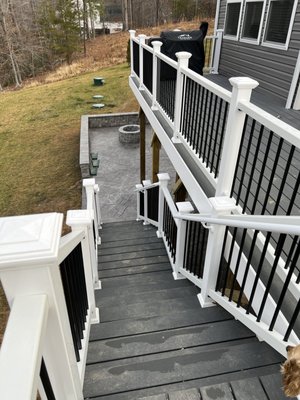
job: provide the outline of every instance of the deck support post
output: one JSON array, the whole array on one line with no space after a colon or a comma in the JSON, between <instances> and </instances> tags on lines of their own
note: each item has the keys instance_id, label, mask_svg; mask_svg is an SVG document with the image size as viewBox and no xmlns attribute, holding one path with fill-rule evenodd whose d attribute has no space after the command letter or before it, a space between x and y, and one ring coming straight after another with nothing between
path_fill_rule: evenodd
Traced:
<instances>
[{"instance_id":1,"label":"deck support post","mask_svg":"<svg viewBox=\"0 0 300 400\"><path fill-rule=\"evenodd\" d=\"M182 68L188 68L189 60L192 54L188 52L178 52L175 54L178 60L177 76L176 81L175 99L174 116L174 128L172 140L175 143L181 143L179 136L180 130L180 124L182 112L184 83L184 76L181 71Z\"/></svg>"},{"instance_id":2,"label":"deck support post","mask_svg":"<svg viewBox=\"0 0 300 400\"><path fill-rule=\"evenodd\" d=\"M157 103L158 85L159 73L158 66L159 66L157 54L161 52L161 50L162 42L158 41L154 41L152 42L153 50L153 64L152 85L152 110L157 110Z\"/></svg>"},{"instance_id":3,"label":"deck support post","mask_svg":"<svg viewBox=\"0 0 300 400\"><path fill-rule=\"evenodd\" d=\"M170 179L170 177L168 173L159 173L157 175L159 182L160 185L159 190L159 197L158 218L158 222L157 237L161 238L163 234L163 228L164 208L164 189L167 189L168 184Z\"/></svg>"},{"instance_id":4,"label":"deck support post","mask_svg":"<svg viewBox=\"0 0 300 400\"><path fill-rule=\"evenodd\" d=\"M131 72L130 76L133 77L134 75L134 63L133 46L133 40L135 37L136 30L129 30L130 38L130 62Z\"/></svg>"},{"instance_id":5,"label":"deck support post","mask_svg":"<svg viewBox=\"0 0 300 400\"><path fill-rule=\"evenodd\" d=\"M176 174L176 181L173 189L173 193L175 197L175 202L184 202L186 198L187 194L187 191L181 179L177 173Z\"/></svg>"},{"instance_id":6,"label":"deck support post","mask_svg":"<svg viewBox=\"0 0 300 400\"><path fill-rule=\"evenodd\" d=\"M179 270L183 267L184 259L184 252L186 239L187 227L187 221L183 219L177 219L177 229L176 252L176 260L174 266L173 276L175 280L186 279L186 277L180 274ZM193 213L194 209L191 203L187 201L188 202L177 202L176 204L179 214L183 216L186 214Z\"/></svg>"},{"instance_id":7,"label":"deck support post","mask_svg":"<svg viewBox=\"0 0 300 400\"><path fill-rule=\"evenodd\" d=\"M140 133L140 181L141 183L144 179L145 181L146 160L146 146L145 142L146 130L146 117L144 112L142 108L140 108L139 113Z\"/></svg>"},{"instance_id":8,"label":"deck support post","mask_svg":"<svg viewBox=\"0 0 300 400\"><path fill-rule=\"evenodd\" d=\"M227 227L220 225L208 226L209 231L205 259L201 292L198 297L202 308L207 307L214 306L215 304L209 297L210 290L215 291L220 262L225 231ZM226 197L216 197L210 199L212 206L212 217L218 217L228 214L236 208L233 199Z\"/></svg>"},{"instance_id":9,"label":"deck support post","mask_svg":"<svg viewBox=\"0 0 300 400\"><path fill-rule=\"evenodd\" d=\"M139 73L140 83L139 90L144 90L143 75L144 68L143 63L143 49L142 45L146 44L145 43L145 40L147 36L143 34L139 34L141 35L138 35L139 41Z\"/></svg>"},{"instance_id":10,"label":"deck support post","mask_svg":"<svg viewBox=\"0 0 300 400\"><path fill-rule=\"evenodd\" d=\"M239 110L238 104L241 100L245 101L249 101L251 96L252 90L253 89L258 86L258 82L250 78L245 77L229 78L229 80L233 88L232 93L232 97L228 114L228 120L225 134L219 173L216 189L216 196L230 196L235 171L245 120L245 113Z\"/></svg>"},{"instance_id":11,"label":"deck support post","mask_svg":"<svg viewBox=\"0 0 300 400\"><path fill-rule=\"evenodd\" d=\"M152 150L152 183L154 183L158 181L157 175L159 172L160 153L161 145L159 139L154 131L153 130L153 135L151 144Z\"/></svg>"},{"instance_id":12,"label":"deck support post","mask_svg":"<svg viewBox=\"0 0 300 400\"><path fill-rule=\"evenodd\" d=\"M17 297L25 296L42 295L46 296L49 307L49 312L47 320L47 326L43 340L42 354L54 394L56 399L66 399L83 400L80 376L76 360L68 314L59 266L59 250L61 235L63 215L56 213L42 214L0 218L0 227L2 234L0 240L0 277L10 308ZM17 375L23 371L18 371L18 360L15 360L14 380L11 384L18 384Z\"/></svg>"}]
</instances>

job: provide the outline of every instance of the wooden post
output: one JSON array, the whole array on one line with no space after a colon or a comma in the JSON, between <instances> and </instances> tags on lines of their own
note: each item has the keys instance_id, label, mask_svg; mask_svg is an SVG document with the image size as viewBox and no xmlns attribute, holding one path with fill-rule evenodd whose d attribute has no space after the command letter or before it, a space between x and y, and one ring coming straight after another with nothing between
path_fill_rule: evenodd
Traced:
<instances>
[{"instance_id":1,"label":"wooden post","mask_svg":"<svg viewBox=\"0 0 300 400\"><path fill-rule=\"evenodd\" d=\"M159 173L159 169L160 155L161 144L155 132L153 130L153 135L151 144L152 150L152 183L158 182L158 179L157 174Z\"/></svg>"},{"instance_id":2,"label":"wooden post","mask_svg":"<svg viewBox=\"0 0 300 400\"><path fill-rule=\"evenodd\" d=\"M145 179L145 165L146 161L145 152L145 137L146 121L145 114L141 107L139 111L140 131L140 182L144 181Z\"/></svg>"},{"instance_id":3,"label":"wooden post","mask_svg":"<svg viewBox=\"0 0 300 400\"><path fill-rule=\"evenodd\" d=\"M176 174L176 181L174 186L173 193L175 196L175 202L185 202L186 197L187 195L187 191L181 179L177 173Z\"/></svg>"}]
</instances>

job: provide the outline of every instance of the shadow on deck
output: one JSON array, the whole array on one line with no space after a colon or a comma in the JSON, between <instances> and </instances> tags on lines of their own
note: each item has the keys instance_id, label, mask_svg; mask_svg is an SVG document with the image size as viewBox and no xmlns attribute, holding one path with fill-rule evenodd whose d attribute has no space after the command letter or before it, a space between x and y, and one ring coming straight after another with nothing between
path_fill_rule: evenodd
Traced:
<instances>
[{"instance_id":1,"label":"shadow on deck","mask_svg":"<svg viewBox=\"0 0 300 400\"><path fill-rule=\"evenodd\" d=\"M198 289L187 280L173 280L170 264L161 239L157 239L155 229L151 226L144 226L139 222L106 223L101 232L102 244L99 251L99 271L103 289L96 292L97 305L100 310L100 324L92 326L85 378L84 394L86 399L112 400L139 399L151 396L151 400L217 400L250 400L285 399L281 387L281 378L279 372L279 364L283 361L282 357L265 343L260 341L245 327L219 306L201 309L197 297Z\"/></svg>"}]
</instances>

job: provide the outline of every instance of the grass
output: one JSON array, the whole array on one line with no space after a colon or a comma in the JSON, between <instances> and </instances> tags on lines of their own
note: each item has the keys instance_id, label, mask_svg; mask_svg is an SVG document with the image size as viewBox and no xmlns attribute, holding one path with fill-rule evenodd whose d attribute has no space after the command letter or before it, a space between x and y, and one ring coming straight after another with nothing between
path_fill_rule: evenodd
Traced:
<instances>
[{"instance_id":1,"label":"grass","mask_svg":"<svg viewBox=\"0 0 300 400\"><path fill-rule=\"evenodd\" d=\"M121 112L137 110L137 105L128 86L129 69L127 65L123 64L111 68L103 69L97 73L105 77L106 83L103 87L96 87L92 84L95 73L88 73L53 83L35 87L28 87L16 92L5 92L0 95L0 200L0 215L5 216L55 211L64 212L69 209L77 209L81 206L80 201L81 181L79 165L79 143L80 115L87 114ZM107 106L99 112L91 108L93 101L92 95L99 94L105 95L103 101Z\"/></svg>"}]
</instances>

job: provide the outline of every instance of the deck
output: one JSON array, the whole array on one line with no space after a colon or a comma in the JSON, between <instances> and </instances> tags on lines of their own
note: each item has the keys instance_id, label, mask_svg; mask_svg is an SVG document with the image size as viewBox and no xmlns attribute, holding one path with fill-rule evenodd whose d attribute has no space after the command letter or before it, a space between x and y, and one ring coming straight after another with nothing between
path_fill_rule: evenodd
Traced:
<instances>
[{"instance_id":1,"label":"deck","mask_svg":"<svg viewBox=\"0 0 300 400\"><path fill-rule=\"evenodd\" d=\"M252 93L251 100L255 105L261 108L269 113L274 116L290 125L299 130L300 122L300 111L291 109L286 109L285 106L286 102L285 99L263 93L261 93L259 89L254 89ZM230 91L233 89L229 81L229 78L224 76L220 74L209 74L204 76L211 81Z\"/></svg>"},{"instance_id":2,"label":"deck","mask_svg":"<svg viewBox=\"0 0 300 400\"><path fill-rule=\"evenodd\" d=\"M201 309L197 297L198 289L187 280L173 280L170 265L161 239L157 239L155 229L151 226L144 226L139 222L121 222L104 224L101 234L102 241L99 258L99 271L103 289L96 292L97 304L100 310L100 324L92 326L85 378L84 395L86 399L111 400L140 399L151 396L149 400L204 400L221 399L269 400L285 399L281 387L281 380L279 369L282 357L265 343L260 341L246 328L219 306Z\"/></svg>"}]
</instances>

